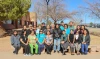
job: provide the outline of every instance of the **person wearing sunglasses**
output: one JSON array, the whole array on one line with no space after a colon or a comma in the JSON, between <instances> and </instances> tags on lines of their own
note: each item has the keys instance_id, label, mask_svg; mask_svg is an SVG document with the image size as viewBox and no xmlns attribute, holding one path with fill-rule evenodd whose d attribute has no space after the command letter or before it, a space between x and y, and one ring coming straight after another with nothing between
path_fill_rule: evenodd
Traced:
<instances>
[{"instance_id":1,"label":"person wearing sunglasses","mask_svg":"<svg viewBox=\"0 0 100 59\"><path fill-rule=\"evenodd\" d=\"M41 52L45 51L44 50L44 43L46 35L43 33L43 30L40 30L40 32L37 36L38 40L37 42L38 46L38 52L41 56Z\"/></svg>"}]
</instances>

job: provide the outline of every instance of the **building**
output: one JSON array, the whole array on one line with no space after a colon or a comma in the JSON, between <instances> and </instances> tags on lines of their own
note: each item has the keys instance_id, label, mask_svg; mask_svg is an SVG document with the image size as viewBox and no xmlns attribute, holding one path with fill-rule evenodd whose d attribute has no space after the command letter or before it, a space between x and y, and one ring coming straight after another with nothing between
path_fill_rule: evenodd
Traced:
<instances>
[{"instance_id":1,"label":"building","mask_svg":"<svg viewBox=\"0 0 100 59\"><path fill-rule=\"evenodd\" d=\"M20 19L16 20L9 20L2 22L4 23L0 25L6 30L14 29L18 28L22 28L24 25L28 26L30 24L34 25L32 26L37 26L37 14L34 12L28 12L27 14Z\"/></svg>"}]
</instances>

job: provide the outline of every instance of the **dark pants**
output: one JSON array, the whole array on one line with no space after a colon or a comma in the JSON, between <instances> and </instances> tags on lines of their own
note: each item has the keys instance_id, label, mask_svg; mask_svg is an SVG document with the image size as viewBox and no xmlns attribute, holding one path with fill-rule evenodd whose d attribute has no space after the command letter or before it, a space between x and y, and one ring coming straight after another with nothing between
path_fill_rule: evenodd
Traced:
<instances>
[{"instance_id":1,"label":"dark pants","mask_svg":"<svg viewBox=\"0 0 100 59\"><path fill-rule=\"evenodd\" d=\"M75 45L71 43L70 44L70 49L71 53L74 53L75 49Z\"/></svg>"},{"instance_id":2,"label":"dark pants","mask_svg":"<svg viewBox=\"0 0 100 59\"><path fill-rule=\"evenodd\" d=\"M41 52L42 52L44 48L44 44L38 44L38 53L41 54Z\"/></svg>"},{"instance_id":3,"label":"dark pants","mask_svg":"<svg viewBox=\"0 0 100 59\"><path fill-rule=\"evenodd\" d=\"M50 53L51 53L52 49L53 49L53 45L51 44L49 45L45 44L46 49L47 51L45 52Z\"/></svg>"},{"instance_id":4,"label":"dark pants","mask_svg":"<svg viewBox=\"0 0 100 59\"><path fill-rule=\"evenodd\" d=\"M27 45L21 44L22 48L23 46L23 51L25 54L29 54L30 53L30 49L29 45Z\"/></svg>"},{"instance_id":5,"label":"dark pants","mask_svg":"<svg viewBox=\"0 0 100 59\"><path fill-rule=\"evenodd\" d=\"M86 44L81 44L81 49L82 53L87 54L88 50L88 45Z\"/></svg>"},{"instance_id":6,"label":"dark pants","mask_svg":"<svg viewBox=\"0 0 100 59\"><path fill-rule=\"evenodd\" d=\"M18 54L19 50L20 50L20 46L14 46L15 50L14 49L13 53Z\"/></svg>"},{"instance_id":7,"label":"dark pants","mask_svg":"<svg viewBox=\"0 0 100 59\"><path fill-rule=\"evenodd\" d=\"M67 50L68 46L69 46L69 42L65 42L64 44L61 44L61 49L62 47L63 52L66 52L64 50L68 51Z\"/></svg>"}]
</instances>

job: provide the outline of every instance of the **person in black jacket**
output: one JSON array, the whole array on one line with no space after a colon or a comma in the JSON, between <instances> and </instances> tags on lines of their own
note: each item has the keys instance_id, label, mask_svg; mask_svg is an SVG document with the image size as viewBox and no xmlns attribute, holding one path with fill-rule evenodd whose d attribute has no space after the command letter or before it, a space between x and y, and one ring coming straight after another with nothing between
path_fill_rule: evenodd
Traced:
<instances>
[{"instance_id":1,"label":"person in black jacket","mask_svg":"<svg viewBox=\"0 0 100 59\"><path fill-rule=\"evenodd\" d=\"M88 49L89 44L90 46L90 35L89 35L87 30L85 29L83 33L84 33L82 36L82 41L81 48L82 54L87 55Z\"/></svg>"},{"instance_id":2,"label":"person in black jacket","mask_svg":"<svg viewBox=\"0 0 100 59\"><path fill-rule=\"evenodd\" d=\"M23 32L26 31L27 31L27 29L26 25L24 25L22 30L21 31L21 35L23 35ZM26 32L26 34L27 34L27 33Z\"/></svg>"},{"instance_id":3,"label":"person in black jacket","mask_svg":"<svg viewBox=\"0 0 100 59\"><path fill-rule=\"evenodd\" d=\"M29 46L27 37L26 32L25 30L23 33L23 34L20 39L21 45L22 46L24 50L24 54L27 55L29 55L30 51L30 47Z\"/></svg>"},{"instance_id":4,"label":"person in black jacket","mask_svg":"<svg viewBox=\"0 0 100 59\"><path fill-rule=\"evenodd\" d=\"M55 36L54 34L54 54L56 51L57 50L59 54L60 48L61 35L62 34L58 24L56 24L54 32ZM57 46L57 47L56 48L56 46Z\"/></svg>"},{"instance_id":5,"label":"person in black jacket","mask_svg":"<svg viewBox=\"0 0 100 59\"><path fill-rule=\"evenodd\" d=\"M81 36L79 33L79 31L76 31L75 38L75 46L77 53L77 55L80 55L80 51L79 53L81 46L81 41L82 43Z\"/></svg>"},{"instance_id":6,"label":"person in black jacket","mask_svg":"<svg viewBox=\"0 0 100 59\"><path fill-rule=\"evenodd\" d=\"M45 23L42 23L41 30L43 30L43 33L46 28Z\"/></svg>"},{"instance_id":7,"label":"person in black jacket","mask_svg":"<svg viewBox=\"0 0 100 59\"><path fill-rule=\"evenodd\" d=\"M33 29L32 25L30 23L29 28L27 31L27 36L31 34L31 32Z\"/></svg>"}]
</instances>

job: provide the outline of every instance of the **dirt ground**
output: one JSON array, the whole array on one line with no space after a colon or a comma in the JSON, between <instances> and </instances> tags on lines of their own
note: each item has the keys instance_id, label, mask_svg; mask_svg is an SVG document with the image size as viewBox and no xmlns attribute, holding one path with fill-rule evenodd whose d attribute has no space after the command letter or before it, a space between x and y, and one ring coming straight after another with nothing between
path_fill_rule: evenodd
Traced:
<instances>
[{"instance_id":1,"label":"dirt ground","mask_svg":"<svg viewBox=\"0 0 100 59\"><path fill-rule=\"evenodd\" d=\"M27 57L22 54L22 49L20 50L18 55L17 56L12 53L13 49L13 48L10 43L10 36L6 36L8 37L0 38L0 56L1 58L0 59L2 58L3 59L18 59L19 58L24 59L22 58L26 59L30 58L31 59L35 58L40 59L53 59L54 58L58 59L65 58L63 59L68 58L72 59L75 58L79 59L82 58L80 59L85 58L90 58L88 59L92 58L91 59L97 58L95 59L100 59L100 52L94 52L90 53L86 56L80 55L81 56L74 55L76 56L71 56L70 53L66 53L68 54L66 56L62 56L62 54L61 53L57 54L59 53L52 53L51 55L43 54L39 56L36 55L32 56L27 56ZM91 46L100 46L100 37L95 36L91 35Z\"/></svg>"}]
</instances>

